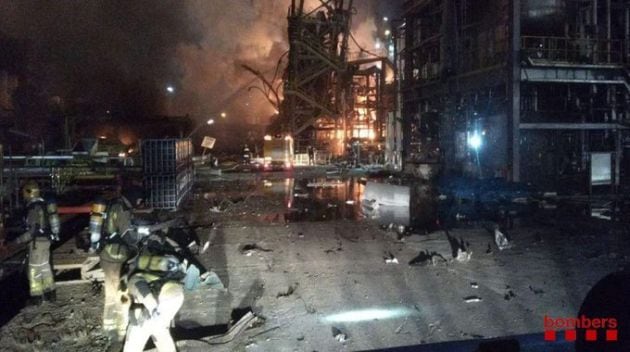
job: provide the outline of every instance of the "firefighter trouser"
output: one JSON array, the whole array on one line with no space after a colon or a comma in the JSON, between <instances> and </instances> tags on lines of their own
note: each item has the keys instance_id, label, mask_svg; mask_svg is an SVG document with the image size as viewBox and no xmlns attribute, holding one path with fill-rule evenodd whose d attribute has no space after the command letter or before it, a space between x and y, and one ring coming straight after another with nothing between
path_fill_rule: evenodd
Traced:
<instances>
[{"instance_id":1,"label":"firefighter trouser","mask_svg":"<svg viewBox=\"0 0 630 352\"><path fill-rule=\"evenodd\" d=\"M116 341L123 341L126 331L128 323L130 301L125 292L120 290L121 271L123 263L107 260L102 257L100 263L104 273L104 300L103 323L103 329L106 335Z\"/></svg>"},{"instance_id":2,"label":"firefighter trouser","mask_svg":"<svg viewBox=\"0 0 630 352\"><path fill-rule=\"evenodd\" d=\"M45 293L53 291L55 289L53 272L50 263L50 239L43 237L35 237L29 247L28 275L30 294L33 297L41 296Z\"/></svg>"},{"instance_id":3,"label":"firefighter trouser","mask_svg":"<svg viewBox=\"0 0 630 352\"><path fill-rule=\"evenodd\" d=\"M136 352L143 351L148 339L152 338L154 344L159 352L176 352L175 342L169 332L170 324L181 307L184 300L184 293L182 285L176 282L167 282L161 288L157 300L158 302L157 313L149 317L143 319L139 317L141 313L140 309L131 312L137 316L129 326L123 352ZM135 286L132 281L135 278L131 278L129 285L130 295L134 296L141 293L136 292ZM144 316L146 316L146 309L142 308L145 312Z\"/></svg>"}]
</instances>

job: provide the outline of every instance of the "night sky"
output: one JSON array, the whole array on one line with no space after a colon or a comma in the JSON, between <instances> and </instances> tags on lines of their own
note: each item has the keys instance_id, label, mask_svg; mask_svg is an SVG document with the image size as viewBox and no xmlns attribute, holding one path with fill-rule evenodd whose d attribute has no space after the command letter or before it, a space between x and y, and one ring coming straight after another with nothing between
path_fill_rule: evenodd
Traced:
<instances>
[{"instance_id":1,"label":"night sky","mask_svg":"<svg viewBox=\"0 0 630 352\"><path fill-rule=\"evenodd\" d=\"M226 111L233 122L266 123L274 110L259 93L240 89L253 80L253 76L240 66L245 63L271 76L279 57L288 49L286 37L286 15L290 0L200 0L192 1L170 0L104 0L82 1L58 0L0 0L0 33L5 37L18 39L25 45L27 61L23 68L29 81L37 90L39 95L48 98L58 96L66 104L87 106L96 113L108 111L125 119L158 114L179 115L189 114L200 121ZM365 47L372 45L376 29L375 21L383 16L395 17L401 1L356 0L357 13L352 24L356 35ZM166 89L169 85L175 89L171 94ZM228 99L237 91L236 99ZM308 5L319 2L311 0Z\"/></svg>"}]
</instances>

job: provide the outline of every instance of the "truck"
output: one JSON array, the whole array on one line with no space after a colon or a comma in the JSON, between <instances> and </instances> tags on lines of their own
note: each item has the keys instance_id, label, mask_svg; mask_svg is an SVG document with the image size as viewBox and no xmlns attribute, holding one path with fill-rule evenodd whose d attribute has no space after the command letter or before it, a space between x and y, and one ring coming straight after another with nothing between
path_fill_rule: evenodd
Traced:
<instances>
[{"instance_id":1,"label":"truck","mask_svg":"<svg viewBox=\"0 0 630 352\"><path fill-rule=\"evenodd\" d=\"M289 170L293 168L294 164L294 139L290 136L277 137L279 136L272 137L268 135L264 137L263 150L263 162L262 167L265 171L280 170Z\"/></svg>"}]
</instances>

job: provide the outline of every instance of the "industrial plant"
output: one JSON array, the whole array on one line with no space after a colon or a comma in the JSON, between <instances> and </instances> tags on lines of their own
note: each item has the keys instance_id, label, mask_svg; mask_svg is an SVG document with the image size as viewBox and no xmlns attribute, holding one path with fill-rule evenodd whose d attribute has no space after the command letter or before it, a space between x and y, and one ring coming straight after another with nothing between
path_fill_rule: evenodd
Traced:
<instances>
[{"instance_id":1,"label":"industrial plant","mask_svg":"<svg viewBox=\"0 0 630 352\"><path fill-rule=\"evenodd\" d=\"M7 351L504 351L630 351L630 312L625 301L630 291L630 6L629 0L177 0L0 1L0 329L0 350Z\"/></svg>"}]
</instances>

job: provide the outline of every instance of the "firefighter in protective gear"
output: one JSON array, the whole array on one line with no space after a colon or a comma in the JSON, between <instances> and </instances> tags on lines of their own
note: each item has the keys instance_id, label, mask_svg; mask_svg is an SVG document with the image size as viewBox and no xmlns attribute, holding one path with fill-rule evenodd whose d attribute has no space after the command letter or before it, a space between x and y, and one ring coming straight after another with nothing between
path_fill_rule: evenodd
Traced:
<instances>
[{"instance_id":1,"label":"firefighter in protective gear","mask_svg":"<svg viewBox=\"0 0 630 352\"><path fill-rule=\"evenodd\" d=\"M127 261L131 256L131 249L125 237L131 226L131 209L122 197L111 201L98 200L93 204L89 227L90 231L91 252L99 250L100 264L104 274L104 296L103 329L105 333L112 341L122 343L128 324L129 299L125 291L121 289L122 271Z\"/></svg>"},{"instance_id":2,"label":"firefighter in protective gear","mask_svg":"<svg viewBox=\"0 0 630 352\"><path fill-rule=\"evenodd\" d=\"M56 204L53 202L46 202L41 198L38 184L33 181L29 181L24 186L22 190L23 199L26 205L26 232L16 239L16 243L20 244L30 242L28 258L28 276L30 292L33 301L38 303L44 300L54 301L56 298L54 278L50 262L50 251L51 241L59 241L60 222Z\"/></svg>"},{"instance_id":3,"label":"firefighter in protective gear","mask_svg":"<svg viewBox=\"0 0 630 352\"><path fill-rule=\"evenodd\" d=\"M171 255L151 254L143 253L137 257L135 270L128 282L129 293L134 303L131 310L131 315L124 348L124 352L131 352L142 351L148 339L152 338L154 344L159 352L172 352L176 351L175 343L170 333L170 323L182 306L184 299L183 286L180 282L185 275L185 271L182 266L179 259Z\"/></svg>"}]
</instances>

